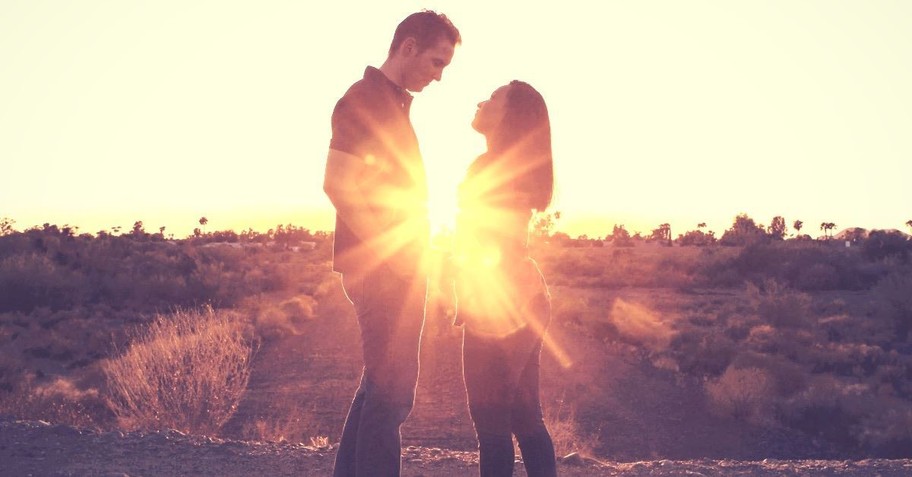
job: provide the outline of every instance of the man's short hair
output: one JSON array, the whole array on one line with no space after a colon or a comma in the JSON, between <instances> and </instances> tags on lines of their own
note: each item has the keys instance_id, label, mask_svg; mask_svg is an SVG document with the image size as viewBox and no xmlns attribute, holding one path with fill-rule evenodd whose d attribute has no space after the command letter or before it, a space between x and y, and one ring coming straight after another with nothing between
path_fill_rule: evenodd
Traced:
<instances>
[{"instance_id":1,"label":"man's short hair","mask_svg":"<svg viewBox=\"0 0 912 477\"><path fill-rule=\"evenodd\" d=\"M461 43L461 37L459 31L447 17L443 14L428 10L423 10L407 16L397 27L389 51L389 56L392 56L406 38L415 38L418 52L435 45L439 40L444 38L450 41L454 46Z\"/></svg>"}]
</instances>

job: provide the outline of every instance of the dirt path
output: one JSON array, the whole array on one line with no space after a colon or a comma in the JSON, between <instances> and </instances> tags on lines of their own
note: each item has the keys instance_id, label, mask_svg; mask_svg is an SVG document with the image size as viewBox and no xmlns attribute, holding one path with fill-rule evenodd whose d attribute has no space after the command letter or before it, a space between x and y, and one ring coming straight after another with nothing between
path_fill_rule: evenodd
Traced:
<instances>
[{"instance_id":1,"label":"dirt path","mask_svg":"<svg viewBox=\"0 0 912 477\"><path fill-rule=\"evenodd\" d=\"M299 444L287 444L244 442L187 436L176 432L136 433L98 433L38 422L0 420L0 476L101 476L105 477L172 476L228 477L257 475L280 476L330 476L333 454L332 449L317 449ZM814 461L765 461L704 460L683 461L662 460L624 463L565 460L559 464L559 475L570 477L636 476L867 476L896 477L912 475L912 460ZM475 453L409 446L403 456L403 477L457 477L478 475ZM518 464L513 476L525 476L522 465Z\"/></svg>"},{"instance_id":2,"label":"dirt path","mask_svg":"<svg viewBox=\"0 0 912 477\"><path fill-rule=\"evenodd\" d=\"M706 407L702 384L657 368L635 353L610 348L593 336L585 336L574 329L552 326L542 364L542 399L546 415L561 411L577 424L578 439L596 455L612 460L677 459L704 458L758 460L766 458L795 459L826 459L841 455L795 432L775 431L713 415ZM299 334L265 342L256 358L248 390L234 418L224 428L221 436L241 440L285 440L309 443L311 437L326 436L332 444L338 440L347 409L360 377L360 339L355 317L340 291L334 288L333 295L322 298L318 317L302 326ZM430 311L423 334L420 377L415 408L403 427L403 444L463 451L475 450L475 436L468 413L461 371L461 329L452 327L447 321ZM558 449L559 456L575 449Z\"/></svg>"}]
</instances>

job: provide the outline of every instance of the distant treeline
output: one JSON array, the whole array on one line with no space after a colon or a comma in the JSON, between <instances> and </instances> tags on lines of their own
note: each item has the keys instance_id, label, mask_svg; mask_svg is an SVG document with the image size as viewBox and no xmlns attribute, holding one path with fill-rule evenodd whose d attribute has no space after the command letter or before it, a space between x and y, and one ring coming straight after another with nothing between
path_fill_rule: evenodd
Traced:
<instances>
[{"instance_id":1,"label":"distant treeline","mask_svg":"<svg viewBox=\"0 0 912 477\"><path fill-rule=\"evenodd\" d=\"M74 228L47 224L20 232L7 228L0 237L0 312L18 311L27 313L36 308L66 309L81 305L105 304L112 307L148 311L205 304L231 306L245 297L295 286L300 275L317 273L314 268L326 268L321 273L328 273L331 250L331 235L289 225L277 227L264 234L249 230L239 234L232 231L203 233L180 240L166 240L162 233L146 233L140 221L128 234L75 234ZM310 254L304 265L293 255ZM232 244L237 246L219 246L215 244Z\"/></svg>"},{"instance_id":2,"label":"distant treeline","mask_svg":"<svg viewBox=\"0 0 912 477\"><path fill-rule=\"evenodd\" d=\"M781 216L774 217L769 226L757 223L745 213L736 216L731 227L725 230L721 237L717 237L715 231L707 230L705 222L697 224L695 229L680 233L674 239L670 224L666 223L661 224L647 235L637 232L631 235L624 225L614 225L612 232L605 235L604 239L581 235L574 239L562 232L552 233L555 221L561 216L557 213L552 215L547 214L536 222L534 234L541 237L546 237L565 246L603 246L607 244L622 247L632 247L639 243L657 243L665 245L696 246L720 245L725 246L741 246L782 241L791 241L848 242L852 245L860 245L869 239L882 243L900 247L907 243L911 237L897 230L868 230L856 227L847 228L838 234L833 234L837 224L830 222L820 223L820 230L824 232L823 236L816 239L801 231L806 225L800 220L796 220L792 223L791 234L785 219ZM905 225L912 228L912 220L908 220Z\"/></svg>"}]
</instances>

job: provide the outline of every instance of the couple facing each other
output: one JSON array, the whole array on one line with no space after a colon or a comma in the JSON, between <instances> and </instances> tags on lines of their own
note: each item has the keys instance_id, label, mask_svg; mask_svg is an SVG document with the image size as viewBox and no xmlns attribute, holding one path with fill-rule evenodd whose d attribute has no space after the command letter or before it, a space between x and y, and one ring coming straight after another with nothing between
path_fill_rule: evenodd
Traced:
<instances>
[{"instance_id":1,"label":"couple facing each other","mask_svg":"<svg viewBox=\"0 0 912 477\"><path fill-rule=\"evenodd\" d=\"M441 77L462 38L454 25L442 14L426 10L408 16L397 28L386 59L380 68L369 67L337 103L332 116L332 134L323 188L336 209L333 270L341 274L342 287L357 315L362 340L363 372L343 428L334 466L334 476L398 476L400 471L401 447L400 427L413 408L419 368L419 344L424 320L428 278L421 263L429 242L426 176L416 136L409 117L412 95ZM534 211L544 211L550 204L553 187L550 128L546 105L540 94L527 83L511 81L480 103L471 127L485 136L488 150L472 162L459 189L460 210L456 225L453 280L459 307L457 320L464 324L463 375L479 447L481 476L511 476L514 462L513 435L518 441L528 476L555 476L556 466L552 440L543 420L539 396L539 372L543 335L550 321L550 300L546 284L528 251L528 227Z\"/></svg>"}]
</instances>

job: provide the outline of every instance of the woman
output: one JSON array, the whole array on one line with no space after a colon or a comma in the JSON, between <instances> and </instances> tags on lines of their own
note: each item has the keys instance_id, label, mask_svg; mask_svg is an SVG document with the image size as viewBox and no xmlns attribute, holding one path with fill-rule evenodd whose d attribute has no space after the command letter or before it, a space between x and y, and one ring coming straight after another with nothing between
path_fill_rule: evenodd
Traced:
<instances>
[{"instance_id":1,"label":"woman","mask_svg":"<svg viewBox=\"0 0 912 477\"><path fill-rule=\"evenodd\" d=\"M514 459L512 435L516 435L528 475L532 477L557 475L552 439L543 421L539 395L540 355L545 331L550 321L550 299L546 284L528 251L528 230L534 211L543 211L550 205L553 187L553 175L549 117L543 97L525 82L514 81L494 91L490 99L479 103L472 127L486 137L487 151L472 163L461 186L456 234L457 293L460 322L465 324L463 348L464 375L469 405L479 444L481 477L512 476Z\"/></svg>"}]
</instances>

